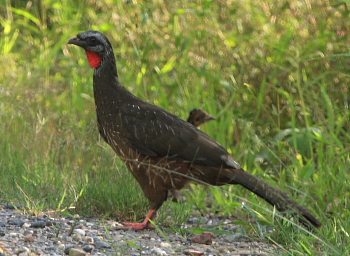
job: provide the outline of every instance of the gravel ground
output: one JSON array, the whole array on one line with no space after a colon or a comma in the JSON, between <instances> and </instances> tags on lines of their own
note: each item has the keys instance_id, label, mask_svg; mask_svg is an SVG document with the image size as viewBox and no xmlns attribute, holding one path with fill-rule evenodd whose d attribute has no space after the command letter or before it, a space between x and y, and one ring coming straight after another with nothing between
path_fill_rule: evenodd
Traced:
<instances>
[{"instance_id":1,"label":"gravel ground","mask_svg":"<svg viewBox=\"0 0 350 256\"><path fill-rule=\"evenodd\" d=\"M13 205L0 206L0 256L9 255L29 256L40 255L71 255L75 256L86 255L126 255L137 256L142 255L146 256L151 255L230 255L271 255L276 254L276 247L272 245L250 239L245 237L236 231L231 234L214 235L210 232L200 236L194 236L184 237L174 232L163 231L165 236L155 231L133 231L117 230L120 224L115 221L103 220L96 218L85 218L79 217L74 219L53 213L46 213L40 216L33 216L25 215L13 208ZM196 222L196 218L191 218L186 225L189 227ZM225 229L239 230L239 227L229 224ZM222 221L215 219L208 219L208 225Z\"/></svg>"}]
</instances>

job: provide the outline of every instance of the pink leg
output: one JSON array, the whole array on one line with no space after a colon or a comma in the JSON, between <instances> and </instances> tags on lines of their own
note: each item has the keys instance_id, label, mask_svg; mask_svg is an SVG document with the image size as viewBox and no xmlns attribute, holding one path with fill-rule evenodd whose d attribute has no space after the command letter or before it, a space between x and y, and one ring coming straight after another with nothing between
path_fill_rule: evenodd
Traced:
<instances>
[{"instance_id":1,"label":"pink leg","mask_svg":"<svg viewBox=\"0 0 350 256\"><path fill-rule=\"evenodd\" d=\"M147 215L145 219L142 223L122 223L123 225L123 229L144 230L142 229L155 229L155 228L149 221L149 220L153 220L156 216L156 211L155 209L151 209Z\"/></svg>"}]
</instances>

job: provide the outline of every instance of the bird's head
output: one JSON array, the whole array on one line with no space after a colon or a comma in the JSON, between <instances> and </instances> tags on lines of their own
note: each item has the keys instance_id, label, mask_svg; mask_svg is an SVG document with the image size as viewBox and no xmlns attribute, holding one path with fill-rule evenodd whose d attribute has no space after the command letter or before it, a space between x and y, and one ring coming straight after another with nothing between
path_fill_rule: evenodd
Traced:
<instances>
[{"instance_id":1,"label":"bird's head","mask_svg":"<svg viewBox=\"0 0 350 256\"><path fill-rule=\"evenodd\" d=\"M211 120L215 120L216 118L205 111L200 109L193 109L190 113L190 114L187 121L198 128L200 128L200 125L207 122Z\"/></svg>"},{"instance_id":2,"label":"bird's head","mask_svg":"<svg viewBox=\"0 0 350 256\"><path fill-rule=\"evenodd\" d=\"M68 41L68 44L73 44L81 47L85 50L90 66L96 69L102 65L103 60L111 54L114 59L112 47L109 41L105 35L100 32L96 31L86 31L78 34L76 38L73 38Z\"/></svg>"}]
</instances>

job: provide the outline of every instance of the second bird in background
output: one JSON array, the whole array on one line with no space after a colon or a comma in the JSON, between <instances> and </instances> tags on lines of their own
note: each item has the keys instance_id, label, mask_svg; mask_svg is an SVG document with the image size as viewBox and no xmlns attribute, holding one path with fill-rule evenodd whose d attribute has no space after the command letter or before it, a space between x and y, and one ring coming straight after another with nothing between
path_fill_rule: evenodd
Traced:
<instances>
[{"instance_id":1,"label":"second bird in background","mask_svg":"<svg viewBox=\"0 0 350 256\"><path fill-rule=\"evenodd\" d=\"M187 122L191 123L193 125L198 128L200 128L201 125L207 122L212 120L216 120L216 118L207 112L201 109L196 108L191 111L187 120Z\"/></svg>"}]
</instances>

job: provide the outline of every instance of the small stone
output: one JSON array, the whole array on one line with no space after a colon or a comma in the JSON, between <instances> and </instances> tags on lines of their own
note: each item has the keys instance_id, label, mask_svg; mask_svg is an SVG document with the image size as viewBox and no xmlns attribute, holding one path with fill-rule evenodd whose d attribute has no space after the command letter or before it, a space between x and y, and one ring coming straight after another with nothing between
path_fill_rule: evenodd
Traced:
<instances>
[{"instance_id":1,"label":"small stone","mask_svg":"<svg viewBox=\"0 0 350 256\"><path fill-rule=\"evenodd\" d=\"M86 245L81 248L86 252L91 253L95 247L92 245Z\"/></svg>"},{"instance_id":2,"label":"small stone","mask_svg":"<svg viewBox=\"0 0 350 256\"><path fill-rule=\"evenodd\" d=\"M214 225L213 224L213 220L210 219L206 224L208 226Z\"/></svg>"},{"instance_id":3,"label":"small stone","mask_svg":"<svg viewBox=\"0 0 350 256\"><path fill-rule=\"evenodd\" d=\"M63 250L63 253L65 249L65 245L63 244L59 244L57 247L60 252L62 252Z\"/></svg>"},{"instance_id":4,"label":"small stone","mask_svg":"<svg viewBox=\"0 0 350 256\"><path fill-rule=\"evenodd\" d=\"M95 226L95 224L91 222L87 222L84 224L88 227L92 227L94 224Z\"/></svg>"},{"instance_id":5,"label":"small stone","mask_svg":"<svg viewBox=\"0 0 350 256\"><path fill-rule=\"evenodd\" d=\"M16 204L8 204L4 206L4 209L11 209L12 210L22 208L23 206L23 205L18 203Z\"/></svg>"},{"instance_id":6,"label":"small stone","mask_svg":"<svg viewBox=\"0 0 350 256\"><path fill-rule=\"evenodd\" d=\"M93 237L87 236L85 238L84 236L84 241L88 243L94 243L94 241Z\"/></svg>"},{"instance_id":7,"label":"small stone","mask_svg":"<svg viewBox=\"0 0 350 256\"><path fill-rule=\"evenodd\" d=\"M72 239L76 241L81 241L82 239L82 238L81 234L77 233L76 233L72 235Z\"/></svg>"},{"instance_id":8,"label":"small stone","mask_svg":"<svg viewBox=\"0 0 350 256\"><path fill-rule=\"evenodd\" d=\"M142 250L149 250L151 248L148 246L141 246Z\"/></svg>"},{"instance_id":9,"label":"small stone","mask_svg":"<svg viewBox=\"0 0 350 256\"><path fill-rule=\"evenodd\" d=\"M204 252L193 249L186 249L184 252L185 255L198 256L204 255Z\"/></svg>"},{"instance_id":10,"label":"small stone","mask_svg":"<svg viewBox=\"0 0 350 256\"><path fill-rule=\"evenodd\" d=\"M81 236L85 236L86 234L86 232L82 229L75 229L74 228L73 233L80 234Z\"/></svg>"},{"instance_id":11,"label":"small stone","mask_svg":"<svg viewBox=\"0 0 350 256\"><path fill-rule=\"evenodd\" d=\"M23 220L15 218L10 218L7 223L11 225L23 226L23 225L25 222Z\"/></svg>"},{"instance_id":12,"label":"small stone","mask_svg":"<svg viewBox=\"0 0 350 256\"><path fill-rule=\"evenodd\" d=\"M171 248L171 244L165 242L161 242L163 243L160 243L160 247L167 248Z\"/></svg>"},{"instance_id":13,"label":"small stone","mask_svg":"<svg viewBox=\"0 0 350 256\"><path fill-rule=\"evenodd\" d=\"M46 224L46 222L44 221L38 221L33 223L29 226L32 228L45 228Z\"/></svg>"},{"instance_id":14,"label":"small stone","mask_svg":"<svg viewBox=\"0 0 350 256\"><path fill-rule=\"evenodd\" d=\"M223 247L219 247L218 250L220 253L221 254L227 254L231 252L224 246Z\"/></svg>"},{"instance_id":15,"label":"small stone","mask_svg":"<svg viewBox=\"0 0 350 256\"><path fill-rule=\"evenodd\" d=\"M99 240L99 239L96 234L88 232L87 234L86 232L86 236L92 237L94 240Z\"/></svg>"},{"instance_id":16,"label":"small stone","mask_svg":"<svg viewBox=\"0 0 350 256\"><path fill-rule=\"evenodd\" d=\"M162 250L159 248L155 248L151 250L151 254L154 255L161 256L162 255L166 255L166 252Z\"/></svg>"},{"instance_id":17,"label":"small stone","mask_svg":"<svg viewBox=\"0 0 350 256\"><path fill-rule=\"evenodd\" d=\"M22 228L29 228L31 225L31 223L24 223L22 226Z\"/></svg>"},{"instance_id":18,"label":"small stone","mask_svg":"<svg viewBox=\"0 0 350 256\"><path fill-rule=\"evenodd\" d=\"M80 248L71 248L69 251L69 256L84 256L86 255L85 251Z\"/></svg>"},{"instance_id":19,"label":"small stone","mask_svg":"<svg viewBox=\"0 0 350 256\"><path fill-rule=\"evenodd\" d=\"M52 233L48 233L47 236L48 239L54 238L55 236L56 235Z\"/></svg>"},{"instance_id":20,"label":"small stone","mask_svg":"<svg viewBox=\"0 0 350 256\"><path fill-rule=\"evenodd\" d=\"M194 224L198 223L198 218L196 217L192 217L194 218L190 218L187 222L189 224Z\"/></svg>"},{"instance_id":21,"label":"small stone","mask_svg":"<svg viewBox=\"0 0 350 256\"><path fill-rule=\"evenodd\" d=\"M224 238L225 241L229 243L235 242L239 242L243 240L241 239L244 238L243 234L239 233L235 233L237 234L230 235L226 235Z\"/></svg>"},{"instance_id":22,"label":"small stone","mask_svg":"<svg viewBox=\"0 0 350 256\"><path fill-rule=\"evenodd\" d=\"M33 234L29 233L27 234L25 234L24 237L24 241L27 242L34 242L35 238L34 238Z\"/></svg>"},{"instance_id":23,"label":"small stone","mask_svg":"<svg viewBox=\"0 0 350 256\"><path fill-rule=\"evenodd\" d=\"M97 249L106 248L111 248L111 247L108 243L100 241L96 241L96 243L95 244Z\"/></svg>"},{"instance_id":24,"label":"small stone","mask_svg":"<svg viewBox=\"0 0 350 256\"><path fill-rule=\"evenodd\" d=\"M73 238L69 236L64 235L64 237L63 237L66 242L72 242L73 240Z\"/></svg>"},{"instance_id":25,"label":"small stone","mask_svg":"<svg viewBox=\"0 0 350 256\"><path fill-rule=\"evenodd\" d=\"M6 225L4 222L0 222L0 227L5 227Z\"/></svg>"},{"instance_id":26,"label":"small stone","mask_svg":"<svg viewBox=\"0 0 350 256\"><path fill-rule=\"evenodd\" d=\"M222 254L218 251L220 250L212 249L211 252L212 250L211 255L220 255ZM231 252L231 250L228 251ZM210 254L209 253L209 255L210 255ZM229 254L228 253L228 255L229 255Z\"/></svg>"},{"instance_id":27,"label":"small stone","mask_svg":"<svg viewBox=\"0 0 350 256\"><path fill-rule=\"evenodd\" d=\"M68 255L69 255L70 248L71 249L79 246L76 246L78 245L73 244L69 244L65 246L64 253Z\"/></svg>"},{"instance_id":28,"label":"small stone","mask_svg":"<svg viewBox=\"0 0 350 256\"><path fill-rule=\"evenodd\" d=\"M33 234L33 231L29 230L25 230L23 233L24 237L25 236L29 234Z\"/></svg>"},{"instance_id":29,"label":"small stone","mask_svg":"<svg viewBox=\"0 0 350 256\"><path fill-rule=\"evenodd\" d=\"M48 221L46 221L46 226L51 226L56 225L56 222Z\"/></svg>"},{"instance_id":30,"label":"small stone","mask_svg":"<svg viewBox=\"0 0 350 256\"><path fill-rule=\"evenodd\" d=\"M0 231L0 236L5 236L5 232L4 231Z\"/></svg>"},{"instance_id":31,"label":"small stone","mask_svg":"<svg viewBox=\"0 0 350 256\"><path fill-rule=\"evenodd\" d=\"M205 244L208 245L212 244L212 241L214 237L214 234L211 232L203 232L202 234L198 234L193 236L191 240L191 243Z\"/></svg>"},{"instance_id":32,"label":"small stone","mask_svg":"<svg viewBox=\"0 0 350 256\"><path fill-rule=\"evenodd\" d=\"M212 254L214 252L209 248L208 248L204 251L208 254Z\"/></svg>"},{"instance_id":33,"label":"small stone","mask_svg":"<svg viewBox=\"0 0 350 256\"><path fill-rule=\"evenodd\" d=\"M17 254L17 255L21 253L27 253L27 255L32 251L28 248L23 246L24 247L21 247L13 253L16 254Z\"/></svg>"}]
</instances>

